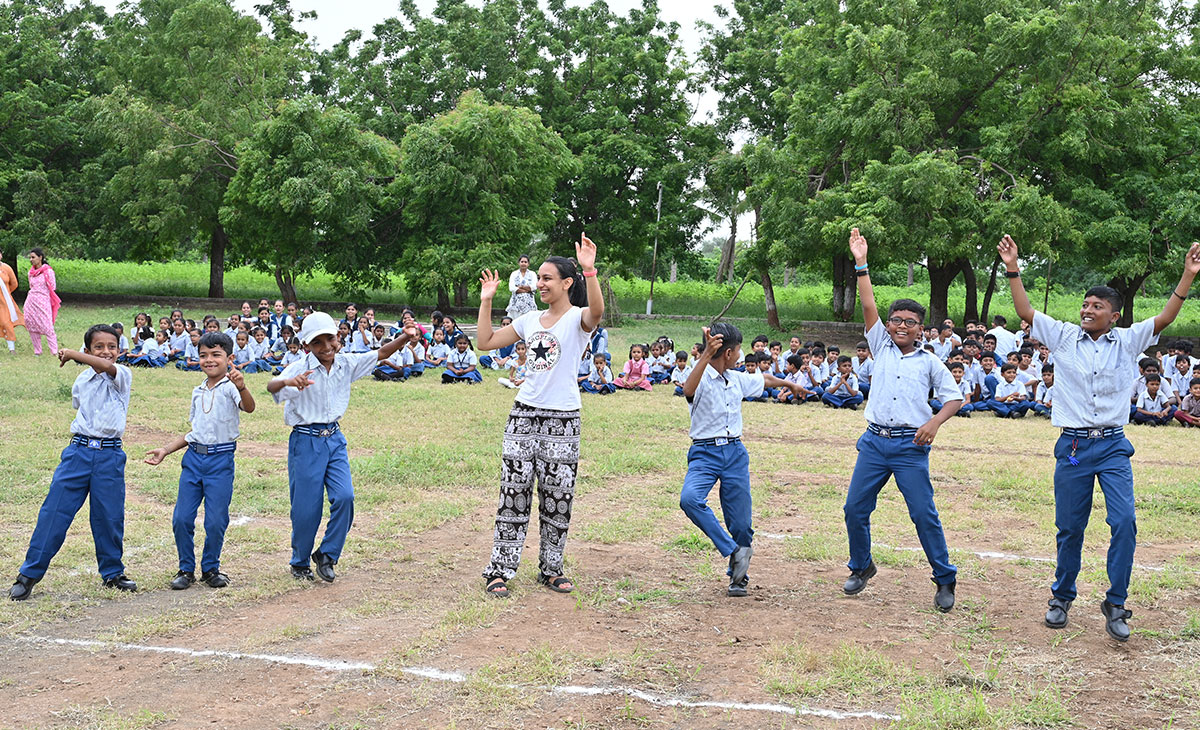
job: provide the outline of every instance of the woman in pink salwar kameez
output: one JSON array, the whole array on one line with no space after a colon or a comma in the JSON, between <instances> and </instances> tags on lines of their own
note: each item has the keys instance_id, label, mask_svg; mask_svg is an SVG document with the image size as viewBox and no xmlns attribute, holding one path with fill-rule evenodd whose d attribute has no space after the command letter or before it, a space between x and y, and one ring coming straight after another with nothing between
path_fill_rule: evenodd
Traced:
<instances>
[{"instance_id":1,"label":"woman in pink salwar kameez","mask_svg":"<svg viewBox=\"0 0 1200 730\"><path fill-rule=\"evenodd\" d=\"M29 255L31 266L28 276L29 290L24 306L25 326L31 337L35 355L42 355L42 337L45 336L51 353L58 354L58 345L54 325L61 300L56 293L56 283L54 271L50 268L42 248L33 248Z\"/></svg>"}]
</instances>

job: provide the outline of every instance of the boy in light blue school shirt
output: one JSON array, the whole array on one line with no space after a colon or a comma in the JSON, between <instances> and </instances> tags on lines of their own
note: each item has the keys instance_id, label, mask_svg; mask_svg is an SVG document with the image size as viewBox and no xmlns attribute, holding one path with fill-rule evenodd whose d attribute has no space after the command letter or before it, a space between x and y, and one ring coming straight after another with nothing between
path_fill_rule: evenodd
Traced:
<instances>
[{"instance_id":1,"label":"boy in light blue school shirt","mask_svg":"<svg viewBox=\"0 0 1200 730\"><path fill-rule=\"evenodd\" d=\"M1135 451L1122 430L1130 417L1128 385L1136 375L1138 358L1178 316L1182 304L1200 268L1200 243L1194 243L1185 255L1182 276L1159 315L1125 328L1116 327L1125 301L1118 291L1101 285L1086 291L1078 325L1061 322L1033 309L1020 278L1018 248L1012 237L1005 235L997 248L1005 264L1016 312L1024 320L1032 322L1032 337L1048 346L1053 356L1056 396L1051 413L1051 424L1063 430L1054 449L1056 460L1054 484L1057 536L1057 565L1045 622L1051 628L1064 628L1068 622L1068 612L1076 596L1076 580L1081 568L1081 552L1097 480L1103 490L1111 536L1106 565L1110 586L1101 607L1107 633L1117 641L1128 641L1130 631L1126 621L1133 614L1124 608L1133 562L1136 532L1131 457Z\"/></svg>"},{"instance_id":2,"label":"boy in light blue school shirt","mask_svg":"<svg viewBox=\"0 0 1200 730\"><path fill-rule=\"evenodd\" d=\"M742 400L747 397L759 397L766 388L787 388L798 394L799 386L764 373L748 374L733 369L740 356L741 332L731 324L720 322L704 330L704 348L683 386L684 396L689 403L692 444L688 452L688 469L681 492L680 507L694 524L706 534L723 556L729 556L729 597L745 596L752 548L751 508L749 456L742 442ZM707 496L719 480L723 515L729 531L722 527L707 504Z\"/></svg>"},{"instance_id":3,"label":"boy in light blue school shirt","mask_svg":"<svg viewBox=\"0 0 1200 730\"><path fill-rule=\"evenodd\" d=\"M934 502L929 472L929 451L941 425L956 414L963 402L960 390L949 370L934 354L920 347L925 308L909 298L892 302L886 324L879 315L867 267L867 243L856 227L850 236L868 345L875 358L871 397L866 404L867 431L857 441L858 454L844 509L850 549L850 575L842 589L847 596L860 593L877 571L871 555L870 518L883 485L893 476L904 498L932 572L932 581L938 586L934 598L935 608L945 613L953 608L957 568L950 563L944 535ZM945 405L934 415L928 402L931 388L935 399Z\"/></svg>"}]
</instances>

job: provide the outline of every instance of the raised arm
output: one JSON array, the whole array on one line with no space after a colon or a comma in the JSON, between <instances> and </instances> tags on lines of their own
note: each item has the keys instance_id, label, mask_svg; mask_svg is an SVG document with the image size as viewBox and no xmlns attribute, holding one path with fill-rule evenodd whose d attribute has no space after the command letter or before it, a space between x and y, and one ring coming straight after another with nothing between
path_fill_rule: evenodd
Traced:
<instances>
[{"instance_id":1,"label":"raised arm","mask_svg":"<svg viewBox=\"0 0 1200 730\"><path fill-rule=\"evenodd\" d=\"M81 351L77 351L66 349L60 349L58 355L61 367L69 361L73 361L92 368L97 372L102 373L106 373L115 377L117 373L116 365L111 361Z\"/></svg>"},{"instance_id":2,"label":"raised arm","mask_svg":"<svg viewBox=\"0 0 1200 730\"><path fill-rule=\"evenodd\" d=\"M500 279L497 271L484 269L481 273L481 288L480 305L477 321L477 346L483 350L498 349L517 342L520 338L511 324L504 327L497 331L493 330L491 320L492 301L497 291Z\"/></svg>"},{"instance_id":3,"label":"raised arm","mask_svg":"<svg viewBox=\"0 0 1200 730\"><path fill-rule=\"evenodd\" d=\"M1030 302L1019 273L1018 248L1014 240L1007 233L1001 240L997 247L1001 258L1005 264L1007 274L1019 274L1015 276L1008 276L1013 301L1017 314L1021 319L1032 323L1036 312Z\"/></svg>"},{"instance_id":4,"label":"raised arm","mask_svg":"<svg viewBox=\"0 0 1200 730\"><path fill-rule=\"evenodd\" d=\"M581 328L588 332L592 332L601 323L604 312L604 302L595 266L597 250L595 245L585 234L581 234L580 243L576 244L576 259L583 273L587 289L588 305L581 316Z\"/></svg>"},{"instance_id":5,"label":"raised arm","mask_svg":"<svg viewBox=\"0 0 1200 730\"><path fill-rule=\"evenodd\" d=\"M1180 281L1168 299L1162 311L1155 317L1154 334L1158 335L1175 320L1198 272L1200 272L1200 242L1193 242L1184 259L1184 266Z\"/></svg>"},{"instance_id":6,"label":"raised arm","mask_svg":"<svg viewBox=\"0 0 1200 730\"><path fill-rule=\"evenodd\" d=\"M864 321L864 330L869 331L879 320L879 315L869 275L866 271L868 247L866 239L860 234L858 228L852 228L849 244L851 253L855 261L856 274L862 273L857 276L858 293L861 303Z\"/></svg>"},{"instance_id":7,"label":"raised arm","mask_svg":"<svg viewBox=\"0 0 1200 730\"><path fill-rule=\"evenodd\" d=\"M715 352L723 342L723 335L709 335L709 328L703 328L704 348L697 359L689 376L683 385L683 393L686 399L692 399L699 384Z\"/></svg>"},{"instance_id":8,"label":"raised arm","mask_svg":"<svg viewBox=\"0 0 1200 730\"><path fill-rule=\"evenodd\" d=\"M414 325L403 329L401 333L390 342L384 345L377 350L377 359L380 363L390 357L409 341L413 341L421 336Z\"/></svg>"}]
</instances>

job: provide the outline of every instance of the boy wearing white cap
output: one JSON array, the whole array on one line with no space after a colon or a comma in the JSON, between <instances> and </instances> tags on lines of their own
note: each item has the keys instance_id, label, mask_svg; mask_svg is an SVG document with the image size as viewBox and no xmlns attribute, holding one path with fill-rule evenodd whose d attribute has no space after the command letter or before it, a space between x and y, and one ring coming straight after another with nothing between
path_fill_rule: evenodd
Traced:
<instances>
[{"instance_id":1,"label":"boy wearing white cap","mask_svg":"<svg viewBox=\"0 0 1200 730\"><path fill-rule=\"evenodd\" d=\"M325 312L315 312L303 319L300 340L307 352L302 358L286 367L280 375L269 382L268 389L277 403L285 403L285 423L292 428L288 453L289 496L291 504L292 542L291 573L296 579L315 580L309 560L322 514L322 501L327 491L330 504L330 515L322 544L311 555L318 575L327 583L336 579L333 567L337 562L353 519L353 491L345 438L337 424L348 405L351 382L371 374L380 362L387 359L408 341L420 337L414 325L405 328L401 334L378 350L360 354L340 354L336 322Z\"/></svg>"}]
</instances>

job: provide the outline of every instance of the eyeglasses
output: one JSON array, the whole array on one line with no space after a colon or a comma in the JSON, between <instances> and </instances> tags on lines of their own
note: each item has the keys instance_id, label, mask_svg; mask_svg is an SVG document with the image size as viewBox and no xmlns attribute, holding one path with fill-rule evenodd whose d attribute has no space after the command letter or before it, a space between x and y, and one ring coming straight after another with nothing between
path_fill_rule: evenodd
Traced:
<instances>
[{"instance_id":1,"label":"eyeglasses","mask_svg":"<svg viewBox=\"0 0 1200 730\"><path fill-rule=\"evenodd\" d=\"M890 317L887 322L895 326L900 326L902 325L909 328L916 327L922 323L918 320L911 318Z\"/></svg>"}]
</instances>

